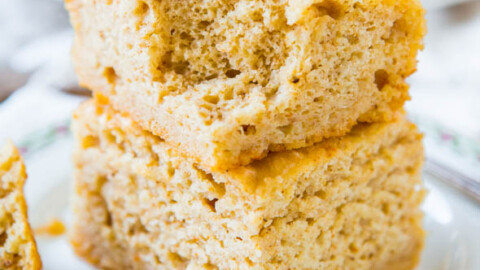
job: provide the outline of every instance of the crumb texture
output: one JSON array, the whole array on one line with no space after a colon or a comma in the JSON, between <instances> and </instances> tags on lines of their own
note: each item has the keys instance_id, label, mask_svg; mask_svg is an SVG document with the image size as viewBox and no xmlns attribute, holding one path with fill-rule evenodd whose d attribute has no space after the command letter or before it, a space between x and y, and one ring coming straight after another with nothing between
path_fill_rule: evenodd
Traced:
<instances>
[{"instance_id":1,"label":"crumb texture","mask_svg":"<svg viewBox=\"0 0 480 270\"><path fill-rule=\"evenodd\" d=\"M409 97L405 79L415 70L417 51L423 47L422 39L425 32L424 12L418 0L371 0L367 1L341 0L268 0L262 1L240 0L187 0L183 1L131 0L98 1L92 0L69 0L67 4L76 33L73 56L81 83L96 92L97 99L111 104L119 111L127 113L145 129L163 138L169 143L178 146L181 152L206 168L222 170L246 164L265 156L267 152L294 149L311 145L325 138L344 135L358 122L390 121L397 117L404 103Z\"/></svg>"},{"instance_id":2,"label":"crumb texture","mask_svg":"<svg viewBox=\"0 0 480 270\"><path fill-rule=\"evenodd\" d=\"M129 118L113 112L107 107L89 101L76 112L73 127L76 139L75 155L75 176L74 223L70 238L77 253L102 269L412 269L416 266L423 243L422 216L419 206L424 194L420 178L423 156L421 137L414 125L402 119L386 124L357 125L348 135L341 138L329 139L310 147L271 154L262 160L227 172L211 172L173 153L169 145L159 138L142 129Z\"/></svg>"},{"instance_id":3,"label":"crumb texture","mask_svg":"<svg viewBox=\"0 0 480 270\"><path fill-rule=\"evenodd\" d=\"M23 186L26 179L26 173L23 161L18 151L12 143L7 143L4 147L0 149L0 269L11 270L36 270L41 269L41 263L27 217L27 208L23 194Z\"/></svg>"}]
</instances>

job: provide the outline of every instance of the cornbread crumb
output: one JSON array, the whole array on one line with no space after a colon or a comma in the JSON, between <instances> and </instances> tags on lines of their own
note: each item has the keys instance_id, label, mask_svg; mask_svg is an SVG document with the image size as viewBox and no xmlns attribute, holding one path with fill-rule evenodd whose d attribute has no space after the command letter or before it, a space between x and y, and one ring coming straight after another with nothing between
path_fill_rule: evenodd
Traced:
<instances>
[{"instance_id":1,"label":"cornbread crumb","mask_svg":"<svg viewBox=\"0 0 480 270\"><path fill-rule=\"evenodd\" d=\"M102 269L411 269L416 266L423 245L422 214L419 207L424 195L420 176L423 157L421 137L414 125L401 118L391 123L359 125L344 137L326 140L311 147L269 154L266 158L248 165L223 172L204 171L196 164L176 155L169 146L159 138L143 130L129 118L113 112L106 106L88 102L75 113L73 126L76 142L74 157L75 173L74 221L70 237L75 250L81 256Z\"/></svg>"},{"instance_id":2,"label":"cornbread crumb","mask_svg":"<svg viewBox=\"0 0 480 270\"><path fill-rule=\"evenodd\" d=\"M10 142L0 149L0 269L11 270L17 269L32 270L41 269L41 261L37 251L35 240L31 232L27 217L27 207L23 193L23 186L27 178L23 161L18 151L13 144Z\"/></svg>"},{"instance_id":3,"label":"cornbread crumb","mask_svg":"<svg viewBox=\"0 0 480 270\"><path fill-rule=\"evenodd\" d=\"M127 113L145 129L163 138L185 155L208 170L223 170L247 164L263 157L270 151L280 151L309 146L325 138L344 135L358 122L390 121L401 115L402 106L409 97L405 79L416 70L416 52L423 47L422 39L425 33L424 11L418 0L382 0L368 1L346 0L268 0L262 1L240 0L184 0L180 1L136 0L101 1L91 0L71 0L66 3L76 33L73 56L81 84L95 91L97 99L111 104L122 113Z\"/></svg>"},{"instance_id":4,"label":"cornbread crumb","mask_svg":"<svg viewBox=\"0 0 480 270\"><path fill-rule=\"evenodd\" d=\"M35 229L35 234L38 235L58 236L63 235L66 231L65 224L64 226L63 222L57 219L53 219L46 225Z\"/></svg>"}]
</instances>

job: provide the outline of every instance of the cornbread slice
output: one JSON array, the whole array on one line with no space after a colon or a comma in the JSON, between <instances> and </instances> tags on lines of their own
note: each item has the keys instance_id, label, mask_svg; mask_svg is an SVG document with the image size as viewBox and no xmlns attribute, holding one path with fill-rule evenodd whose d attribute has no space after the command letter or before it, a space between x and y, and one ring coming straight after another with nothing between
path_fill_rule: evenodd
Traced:
<instances>
[{"instance_id":1,"label":"cornbread slice","mask_svg":"<svg viewBox=\"0 0 480 270\"><path fill-rule=\"evenodd\" d=\"M23 186L27 176L24 167L23 161L18 151L13 144L10 142L0 149L0 269L9 270L16 270L20 269L27 270L34 270L41 269L41 261L37 251L36 244L27 219L27 207L23 193Z\"/></svg>"},{"instance_id":2,"label":"cornbread slice","mask_svg":"<svg viewBox=\"0 0 480 270\"><path fill-rule=\"evenodd\" d=\"M71 239L77 253L102 269L411 269L417 264L423 241L422 214L419 209L424 193L421 185L420 172L423 158L421 138L414 125L402 119L389 124L360 125L343 138L330 139L308 148L268 154L265 159L225 172L211 172L202 170L195 164L172 153L168 145L159 138L143 130L128 118L111 112L108 108L89 102L76 111L73 125L77 143L74 157L76 169L76 191L74 203L74 222Z\"/></svg>"},{"instance_id":3,"label":"cornbread slice","mask_svg":"<svg viewBox=\"0 0 480 270\"><path fill-rule=\"evenodd\" d=\"M93 0L68 0L67 5L76 33L73 56L81 84L93 90L100 101L112 104L115 109L128 114L145 129L177 146L180 152L209 170L222 170L248 164L253 160L262 158L270 151L293 149L311 145L325 138L344 135L358 122L390 121L398 116L403 104L409 97L405 79L416 69L416 53L422 46L422 38L425 32L424 12L418 0L256 0L184 0L180 1L138 0L97 1Z\"/></svg>"}]
</instances>

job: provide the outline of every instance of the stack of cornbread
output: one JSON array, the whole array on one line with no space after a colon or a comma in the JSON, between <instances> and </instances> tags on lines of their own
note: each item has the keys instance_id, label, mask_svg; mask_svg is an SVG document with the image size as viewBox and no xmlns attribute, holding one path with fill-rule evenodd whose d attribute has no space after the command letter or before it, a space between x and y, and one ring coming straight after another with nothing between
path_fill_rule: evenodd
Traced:
<instances>
[{"instance_id":1,"label":"stack of cornbread","mask_svg":"<svg viewBox=\"0 0 480 270\"><path fill-rule=\"evenodd\" d=\"M405 120L403 105L409 96L405 79L415 71L417 51L422 48L422 39L425 32L424 12L418 0L66 0L76 34L73 55L80 82L94 92L94 98L80 107L74 116L76 184L72 242L78 254L102 269L413 269L417 264L423 243L422 214L419 207L424 194L420 177L423 155L421 137L414 125Z\"/></svg>"}]
</instances>

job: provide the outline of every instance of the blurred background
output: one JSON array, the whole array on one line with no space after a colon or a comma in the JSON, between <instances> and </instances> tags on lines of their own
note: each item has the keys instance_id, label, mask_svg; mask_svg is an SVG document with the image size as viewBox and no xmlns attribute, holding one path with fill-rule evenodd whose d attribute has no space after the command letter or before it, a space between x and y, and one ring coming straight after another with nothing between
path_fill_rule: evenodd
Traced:
<instances>
[{"instance_id":1,"label":"blurred background","mask_svg":"<svg viewBox=\"0 0 480 270\"><path fill-rule=\"evenodd\" d=\"M48 151L61 154L63 158L58 159L58 154L34 154L53 142L70 136L68 130L70 116L74 108L89 96L88 92L78 87L70 60L70 49L73 33L61 0L0 0L0 143L11 137L20 147L30 164L29 172L33 182L48 178L69 179L71 141L60 143ZM418 72L410 78L412 100L407 105L409 117L424 131L427 157L427 171L480 201L480 1L458 0L422 0L427 10L428 32L425 43L425 50L419 54ZM67 193L63 192L62 180L41 186L31 184L26 187L29 202L40 202L31 217L33 225L45 223L44 210L63 215L58 202L68 203ZM68 249L66 243L43 243L42 253L57 254L59 244ZM69 252L64 256L54 256L58 269L69 265L72 256ZM49 200L41 199L48 194ZM50 244L56 249L47 249ZM59 166L67 169L58 171ZM442 212L439 220L445 217Z\"/></svg>"}]
</instances>

